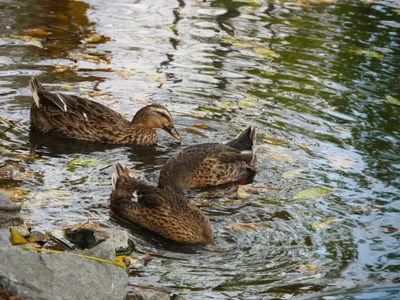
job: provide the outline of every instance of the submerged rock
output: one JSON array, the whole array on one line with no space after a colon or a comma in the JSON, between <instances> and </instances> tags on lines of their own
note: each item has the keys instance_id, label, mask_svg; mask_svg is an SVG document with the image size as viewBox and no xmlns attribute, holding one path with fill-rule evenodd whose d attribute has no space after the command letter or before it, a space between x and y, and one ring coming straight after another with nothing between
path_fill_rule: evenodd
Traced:
<instances>
[{"instance_id":1,"label":"submerged rock","mask_svg":"<svg viewBox=\"0 0 400 300\"><path fill-rule=\"evenodd\" d=\"M0 289L5 289L16 295L24 297L24 299L50 299L54 300L75 299L124 299L127 287L128 276L125 270L117 266L99 262L72 255L65 253L58 254L38 253L34 251L28 251L16 246L11 246L9 243L0 245ZM0 231L0 239L4 241L5 235L4 231Z\"/></svg>"},{"instance_id":2,"label":"submerged rock","mask_svg":"<svg viewBox=\"0 0 400 300\"><path fill-rule=\"evenodd\" d=\"M10 228L14 229L20 233L21 235L25 236L29 235L29 232L25 224L18 211L4 211L0 210L0 228ZM0 193L0 205L6 205L13 206L13 204L1 191Z\"/></svg>"}]
</instances>

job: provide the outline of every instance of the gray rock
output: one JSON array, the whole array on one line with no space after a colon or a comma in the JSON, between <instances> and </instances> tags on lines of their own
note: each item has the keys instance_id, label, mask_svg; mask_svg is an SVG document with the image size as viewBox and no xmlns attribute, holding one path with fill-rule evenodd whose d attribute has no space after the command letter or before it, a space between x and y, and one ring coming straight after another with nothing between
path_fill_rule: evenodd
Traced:
<instances>
[{"instance_id":1,"label":"gray rock","mask_svg":"<svg viewBox=\"0 0 400 300\"><path fill-rule=\"evenodd\" d=\"M3 247L7 247L11 246L10 239L10 231L7 229L0 229L0 248Z\"/></svg>"},{"instance_id":2,"label":"gray rock","mask_svg":"<svg viewBox=\"0 0 400 300\"><path fill-rule=\"evenodd\" d=\"M127 288L128 276L125 270L116 266L99 262L68 254L59 254L37 253L33 251L24 250L16 246L11 246L7 247L0 247L0 289L10 290L13 294L24 297L24 299L50 299L54 300L75 299L116 299L121 300L125 298Z\"/></svg>"},{"instance_id":3,"label":"gray rock","mask_svg":"<svg viewBox=\"0 0 400 300\"><path fill-rule=\"evenodd\" d=\"M170 299L173 300L187 300L187 298L183 296L174 294Z\"/></svg>"},{"instance_id":4,"label":"gray rock","mask_svg":"<svg viewBox=\"0 0 400 300\"><path fill-rule=\"evenodd\" d=\"M85 228L81 229L66 230L66 236L68 240L82 249L90 249L85 251L85 253L90 253L101 255L96 257L114 260L116 255L130 255L135 249L135 245L126 232L121 230L108 228ZM112 251L108 252L106 251L111 249Z\"/></svg>"},{"instance_id":5,"label":"gray rock","mask_svg":"<svg viewBox=\"0 0 400 300\"><path fill-rule=\"evenodd\" d=\"M152 289L148 289L135 287L133 290L129 291L129 292L126 297L126 300L170 300L168 293Z\"/></svg>"},{"instance_id":6,"label":"gray rock","mask_svg":"<svg viewBox=\"0 0 400 300\"><path fill-rule=\"evenodd\" d=\"M20 216L19 212L11 212L1 211L0 209L0 228L12 228L19 232L21 235L25 236L29 235L29 232L23 220ZM0 194L0 205L11 205L13 204L1 191Z\"/></svg>"}]
</instances>

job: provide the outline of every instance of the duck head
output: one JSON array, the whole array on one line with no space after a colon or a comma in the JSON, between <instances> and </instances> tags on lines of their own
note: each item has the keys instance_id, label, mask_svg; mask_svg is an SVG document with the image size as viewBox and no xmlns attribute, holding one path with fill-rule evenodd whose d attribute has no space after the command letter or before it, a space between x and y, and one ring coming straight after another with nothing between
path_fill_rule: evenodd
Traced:
<instances>
[{"instance_id":1,"label":"duck head","mask_svg":"<svg viewBox=\"0 0 400 300\"><path fill-rule=\"evenodd\" d=\"M182 140L178 132L174 126L172 116L170 112L169 112L167 108L161 105L149 105L144 107L137 112L133 118L131 122L132 125L140 125L149 128L159 128L164 130L170 134L173 138L179 141Z\"/></svg>"}]
</instances>

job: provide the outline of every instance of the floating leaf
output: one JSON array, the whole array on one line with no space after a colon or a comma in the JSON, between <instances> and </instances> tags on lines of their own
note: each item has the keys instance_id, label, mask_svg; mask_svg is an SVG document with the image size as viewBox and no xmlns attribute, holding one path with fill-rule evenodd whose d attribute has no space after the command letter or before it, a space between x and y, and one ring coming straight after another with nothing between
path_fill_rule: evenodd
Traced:
<instances>
[{"instance_id":1,"label":"floating leaf","mask_svg":"<svg viewBox=\"0 0 400 300\"><path fill-rule=\"evenodd\" d=\"M203 123L198 123L200 124L194 124L191 126L201 129L206 129L207 127L207 125Z\"/></svg>"},{"instance_id":2,"label":"floating leaf","mask_svg":"<svg viewBox=\"0 0 400 300\"><path fill-rule=\"evenodd\" d=\"M149 252L145 252L145 256L144 259L145 263L146 263L150 262L153 258L151 254Z\"/></svg>"},{"instance_id":3,"label":"floating leaf","mask_svg":"<svg viewBox=\"0 0 400 300\"><path fill-rule=\"evenodd\" d=\"M55 65L54 70L54 72L59 73L65 72L65 71L69 70L69 66L63 65Z\"/></svg>"},{"instance_id":4,"label":"floating leaf","mask_svg":"<svg viewBox=\"0 0 400 300\"><path fill-rule=\"evenodd\" d=\"M32 45L37 46L35 47L43 48L43 46L40 40L40 39L29 36L12 36L10 40L12 41L16 41L21 40L19 41L24 41L29 44Z\"/></svg>"},{"instance_id":5,"label":"floating leaf","mask_svg":"<svg viewBox=\"0 0 400 300\"><path fill-rule=\"evenodd\" d=\"M364 55L371 57L380 59L384 58L384 55L373 51L366 50L354 49L355 50L350 50L351 52L359 54Z\"/></svg>"},{"instance_id":6,"label":"floating leaf","mask_svg":"<svg viewBox=\"0 0 400 300\"><path fill-rule=\"evenodd\" d=\"M293 200L297 200L308 199L317 198L332 193L333 190L325 187L317 187L313 188L310 188L305 190L298 193L294 196Z\"/></svg>"},{"instance_id":7,"label":"floating leaf","mask_svg":"<svg viewBox=\"0 0 400 300\"><path fill-rule=\"evenodd\" d=\"M167 83L167 79L165 74L163 73L153 73L149 75L150 79L155 82L158 83L160 83L162 85L166 83Z\"/></svg>"},{"instance_id":8,"label":"floating leaf","mask_svg":"<svg viewBox=\"0 0 400 300\"><path fill-rule=\"evenodd\" d=\"M256 107L258 105L259 101L259 99L254 97L250 97L239 100L238 103L239 107L244 108L252 107Z\"/></svg>"},{"instance_id":9,"label":"floating leaf","mask_svg":"<svg viewBox=\"0 0 400 300\"><path fill-rule=\"evenodd\" d=\"M392 104L396 105L400 105L400 100L396 98L389 95L386 95L386 100Z\"/></svg>"},{"instance_id":10,"label":"floating leaf","mask_svg":"<svg viewBox=\"0 0 400 300\"><path fill-rule=\"evenodd\" d=\"M214 101L213 104L220 108L234 110L238 110L239 108L235 103L223 101Z\"/></svg>"},{"instance_id":11,"label":"floating leaf","mask_svg":"<svg viewBox=\"0 0 400 300\"><path fill-rule=\"evenodd\" d=\"M58 229L61 230L67 230L84 229L89 229L100 228L104 228L105 226L105 225L99 222L89 223L88 221L87 223L81 224L77 224L69 226L65 226L61 228Z\"/></svg>"},{"instance_id":12,"label":"floating leaf","mask_svg":"<svg viewBox=\"0 0 400 300\"><path fill-rule=\"evenodd\" d=\"M67 169L72 172L75 171L77 166L86 167L92 167L105 165L105 163L101 161L97 160L87 159L74 159L68 163Z\"/></svg>"},{"instance_id":13,"label":"floating leaf","mask_svg":"<svg viewBox=\"0 0 400 300\"><path fill-rule=\"evenodd\" d=\"M313 273L321 269L321 267L317 265L313 264L310 264L306 265L300 265L297 269L297 271L301 272L306 271L313 272Z\"/></svg>"},{"instance_id":14,"label":"floating leaf","mask_svg":"<svg viewBox=\"0 0 400 300\"><path fill-rule=\"evenodd\" d=\"M343 169L349 169L353 168L356 162L354 159L348 157L342 156L332 156L328 161L332 164Z\"/></svg>"},{"instance_id":15,"label":"floating leaf","mask_svg":"<svg viewBox=\"0 0 400 300\"><path fill-rule=\"evenodd\" d=\"M399 229L392 226L380 226L379 229L384 233L393 233L399 231Z\"/></svg>"},{"instance_id":16,"label":"floating leaf","mask_svg":"<svg viewBox=\"0 0 400 300\"><path fill-rule=\"evenodd\" d=\"M115 73L119 76L124 79L128 79L132 74L130 72L122 70L118 70L120 71L115 71Z\"/></svg>"},{"instance_id":17,"label":"floating leaf","mask_svg":"<svg viewBox=\"0 0 400 300\"><path fill-rule=\"evenodd\" d=\"M12 245L20 245L27 244L28 242L19 232L14 229L12 229L10 230L11 234L10 237L10 241Z\"/></svg>"},{"instance_id":18,"label":"floating leaf","mask_svg":"<svg viewBox=\"0 0 400 300\"><path fill-rule=\"evenodd\" d=\"M29 190L24 188L13 187L8 189L0 188L0 191L4 193L11 201L15 202L19 200L25 196L29 193Z\"/></svg>"},{"instance_id":19,"label":"floating leaf","mask_svg":"<svg viewBox=\"0 0 400 300\"><path fill-rule=\"evenodd\" d=\"M272 160L288 163L292 163L296 162L296 158L293 157L288 155L277 153L271 152L266 154L264 153L258 153L257 156L266 158Z\"/></svg>"},{"instance_id":20,"label":"floating leaf","mask_svg":"<svg viewBox=\"0 0 400 300\"><path fill-rule=\"evenodd\" d=\"M234 46L244 48L249 48L253 47L253 45L249 43L243 42L241 42L232 38L224 37L223 37L219 40L224 43L229 43L233 45Z\"/></svg>"},{"instance_id":21,"label":"floating leaf","mask_svg":"<svg viewBox=\"0 0 400 300\"><path fill-rule=\"evenodd\" d=\"M108 40L109 39L102 35L92 35L88 37L87 37L82 40L82 43L86 44L89 43L100 43L104 42Z\"/></svg>"},{"instance_id":22,"label":"floating leaf","mask_svg":"<svg viewBox=\"0 0 400 300\"><path fill-rule=\"evenodd\" d=\"M239 196L241 199L245 199L248 198L248 195L244 188L241 186L239 186L237 190L237 192Z\"/></svg>"},{"instance_id":23,"label":"floating leaf","mask_svg":"<svg viewBox=\"0 0 400 300\"><path fill-rule=\"evenodd\" d=\"M286 179L293 179L298 177L305 171L301 169L292 169L294 170L290 170L282 174L282 177Z\"/></svg>"},{"instance_id":24,"label":"floating leaf","mask_svg":"<svg viewBox=\"0 0 400 300\"><path fill-rule=\"evenodd\" d=\"M264 229L265 227L261 225L253 223L240 223L234 222L224 228L231 231L248 231Z\"/></svg>"},{"instance_id":25,"label":"floating leaf","mask_svg":"<svg viewBox=\"0 0 400 300\"><path fill-rule=\"evenodd\" d=\"M5 118L1 117L0 116L0 121L1 121L6 124L10 126L10 127L14 127L17 123L16 123L13 121L11 121Z\"/></svg>"},{"instance_id":26,"label":"floating leaf","mask_svg":"<svg viewBox=\"0 0 400 300\"><path fill-rule=\"evenodd\" d=\"M63 204L67 203L67 200L70 196L69 192L64 190L49 189L49 190L40 191L40 192L33 194L27 196L31 199L27 201L26 201L22 204L22 208L25 209L29 207L34 206L42 207L51 205L56 204Z\"/></svg>"},{"instance_id":27,"label":"floating leaf","mask_svg":"<svg viewBox=\"0 0 400 300\"><path fill-rule=\"evenodd\" d=\"M349 129L339 126L333 126L333 128L334 128L341 131L349 132Z\"/></svg>"},{"instance_id":28,"label":"floating leaf","mask_svg":"<svg viewBox=\"0 0 400 300\"><path fill-rule=\"evenodd\" d=\"M339 220L331 217L321 221L319 221L312 223L311 227L316 230L319 229L325 229L329 227L331 223L336 222Z\"/></svg>"},{"instance_id":29,"label":"floating leaf","mask_svg":"<svg viewBox=\"0 0 400 300\"><path fill-rule=\"evenodd\" d=\"M33 231L28 239L29 243L34 243L41 242L43 243L47 241L48 239L48 235L37 231Z\"/></svg>"},{"instance_id":30,"label":"floating leaf","mask_svg":"<svg viewBox=\"0 0 400 300\"><path fill-rule=\"evenodd\" d=\"M41 29L28 29L23 31L32 36L34 36L45 37L50 35L53 33L45 31Z\"/></svg>"},{"instance_id":31,"label":"floating leaf","mask_svg":"<svg viewBox=\"0 0 400 300\"><path fill-rule=\"evenodd\" d=\"M299 147L304 150L307 151L311 151L311 148L305 145L301 144L300 143Z\"/></svg>"},{"instance_id":32,"label":"floating leaf","mask_svg":"<svg viewBox=\"0 0 400 300\"><path fill-rule=\"evenodd\" d=\"M66 85L62 85L61 88L68 91L73 91L74 89L74 87L72 86Z\"/></svg>"},{"instance_id":33,"label":"floating leaf","mask_svg":"<svg viewBox=\"0 0 400 300\"><path fill-rule=\"evenodd\" d=\"M264 140L265 139L267 143L275 145L279 145L283 143L284 142L284 138L282 137L276 137L270 136L270 135L266 133L264 136Z\"/></svg>"},{"instance_id":34,"label":"floating leaf","mask_svg":"<svg viewBox=\"0 0 400 300\"><path fill-rule=\"evenodd\" d=\"M265 57L277 57L277 53L275 51L268 49L260 47L256 47L252 50L256 53L263 55Z\"/></svg>"}]
</instances>

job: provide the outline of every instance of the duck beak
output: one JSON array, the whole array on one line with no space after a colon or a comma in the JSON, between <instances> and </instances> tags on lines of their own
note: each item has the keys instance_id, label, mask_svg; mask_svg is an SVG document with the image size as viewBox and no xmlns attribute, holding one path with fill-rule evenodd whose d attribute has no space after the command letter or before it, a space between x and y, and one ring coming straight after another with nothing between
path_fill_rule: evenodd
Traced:
<instances>
[{"instance_id":1,"label":"duck beak","mask_svg":"<svg viewBox=\"0 0 400 300\"><path fill-rule=\"evenodd\" d=\"M179 141L181 141L181 138L178 132L174 126L170 127L165 126L167 127L162 128L166 131L175 139Z\"/></svg>"}]
</instances>

